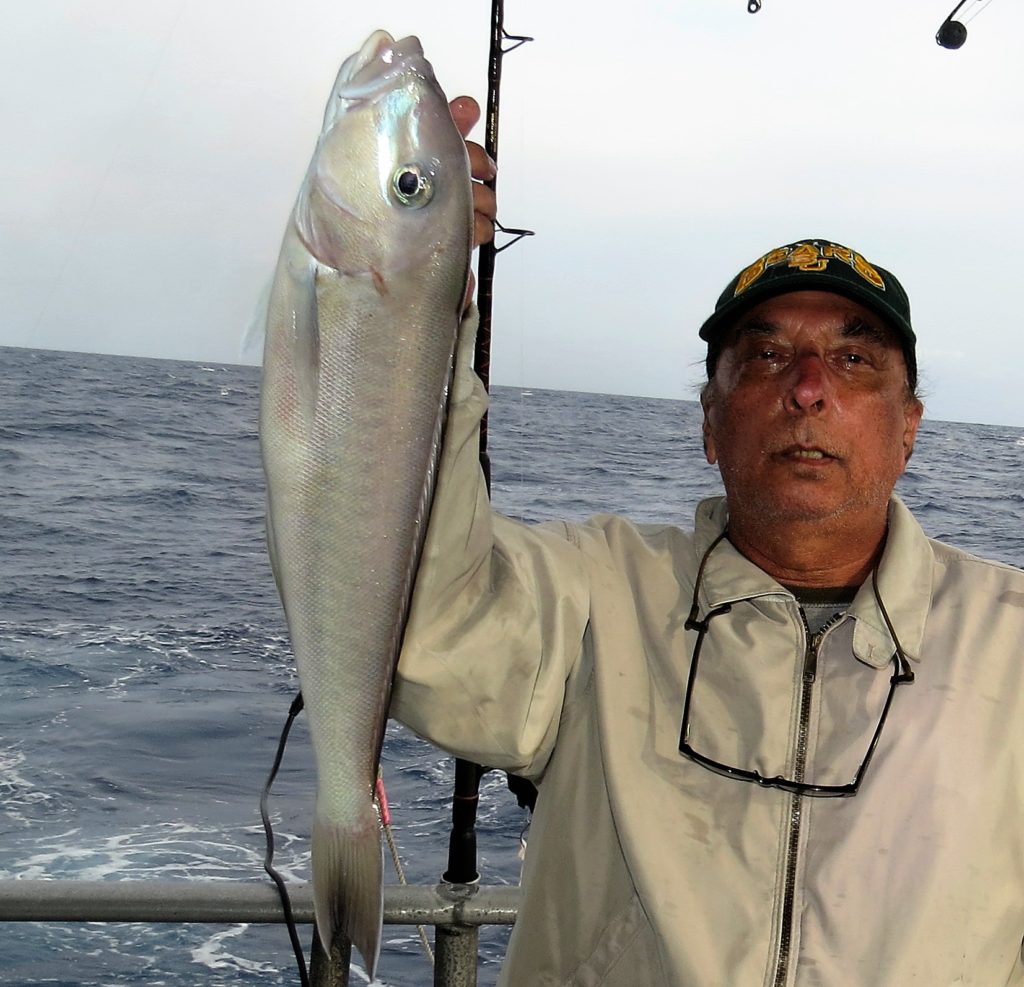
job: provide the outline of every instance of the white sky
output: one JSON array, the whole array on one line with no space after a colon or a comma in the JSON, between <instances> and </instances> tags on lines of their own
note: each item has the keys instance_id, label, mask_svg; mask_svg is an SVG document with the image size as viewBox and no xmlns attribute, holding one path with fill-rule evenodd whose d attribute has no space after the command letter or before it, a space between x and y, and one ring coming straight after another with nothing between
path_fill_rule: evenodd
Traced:
<instances>
[{"instance_id":1,"label":"white sky","mask_svg":"<svg viewBox=\"0 0 1024 987\"><path fill-rule=\"evenodd\" d=\"M506 28L538 39L505 59L499 186L501 220L539 234L498 257L493 380L504 384L694 398L704 352L695 332L729 277L766 250L801 237L822 236L847 244L898 275L910 293L930 418L1024 425L1024 342L1016 299L1024 274L1024 61L1024 5L1017 0L969 0L963 11L971 36L960 51L941 50L932 38L956 0L769 0L751 17L743 0L634 0L628 3L506 0ZM242 338L272 272L280 236L318 132L323 107L339 64L376 27L419 36L448 94L485 95L489 0L35 0L6 7L0 43L0 344L231 362L255 362L241 353Z\"/></svg>"}]
</instances>

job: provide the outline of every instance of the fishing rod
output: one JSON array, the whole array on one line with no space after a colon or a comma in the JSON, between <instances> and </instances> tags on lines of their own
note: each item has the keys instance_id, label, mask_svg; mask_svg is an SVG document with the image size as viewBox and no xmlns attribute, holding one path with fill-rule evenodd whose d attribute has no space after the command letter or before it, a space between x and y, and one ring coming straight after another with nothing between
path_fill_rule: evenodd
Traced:
<instances>
[{"instance_id":1,"label":"fishing rod","mask_svg":"<svg viewBox=\"0 0 1024 987\"><path fill-rule=\"evenodd\" d=\"M947 49L956 50L963 46L967 38L967 29L965 23L954 19L959 11L968 3L981 3L981 7L972 14L971 19L978 15L992 0L961 0L941 24L935 36L936 43ZM762 0L747 0L747 11L752 14L758 13L762 7Z\"/></svg>"},{"instance_id":2,"label":"fishing rod","mask_svg":"<svg viewBox=\"0 0 1024 987\"><path fill-rule=\"evenodd\" d=\"M496 255L525 237L532 235L534 231L505 227L495 220L496 230L510 235L514 238L498 247L495 238L479 247L477 274L479 323L474 361L474 369L486 389L490 387L490 354L494 272ZM504 0L491 0L491 27L488 60L488 87L485 117L485 150L496 164L498 159L500 96L503 61L504 55L535 39L521 35L510 35L504 28ZM488 492L490 491L490 467L487 449L487 415L481 421L480 444L480 457ZM496 192L497 174L484 185Z\"/></svg>"},{"instance_id":3,"label":"fishing rod","mask_svg":"<svg viewBox=\"0 0 1024 987\"><path fill-rule=\"evenodd\" d=\"M449 841L448 865L442 877L443 882L453 884L474 884L479 880L475 826L481 781L488 768L463 759L456 759L452 807L452 825ZM513 237L499 247L494 239L479 248L477 272L479 325L473 366L485 389L489 389L494 270L497 255L534 231L503 226L495 221L496 231ZM490 39L488 55L488 86L485 116L485 149L493 162L497 163L499 146L500 94L504 56L534 38L509 34L504 27L504 0L491 0ZM491 487L490 459L487 450L487 415L481 422L479 453L487 490ZM530 783L509 777L509 787L516 794L520 805L525 804L516 787ZM496 192L497 175L483 183Z\"/></svg>"},{"instance_id":4,"label":"fishing rod","mask_svg":"<svg viewBox=\"0 0 1024 987\"><path fill-rule=\"evenodd\" d=\"M954 19L960 10L969 2L981 3L981 7L974 11L970 19L974 19L992 0L961 0L942 23L935 36L936 43L947 49L956 50L963 46L967 38L967 29L964 22Z\"/></svg>"}]
</instances>

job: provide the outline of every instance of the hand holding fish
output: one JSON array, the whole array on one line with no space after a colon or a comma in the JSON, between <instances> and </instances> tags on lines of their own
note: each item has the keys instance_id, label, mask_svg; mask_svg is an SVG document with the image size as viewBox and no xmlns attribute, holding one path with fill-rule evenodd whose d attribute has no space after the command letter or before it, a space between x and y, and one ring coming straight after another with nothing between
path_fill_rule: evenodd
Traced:
<instances>
[{"instance_id":1,"label":"hand holding fish","mask_svg":"<svg viewBox=\"0 0 1024 987\"><path fill-rule=\"evenodd\" d=\"M496 200L494 191L481 183L493 179L496 174L496 166L480 144L466 140L466 146L469 157L471 176L474 180L473 185L474 229L472 246L477 247L493 240L496 214ZM450 101L449 106L454 121L459 132L465 139L479 120L482 112L476 100L468 96L460 96Z\"/></svg>"},{"instance_id":2,"label":"hand holding fish","mask_svg":"<svg viewBox=\"0 0 1024 987\"><path fill-rule=\"evenodd\" d=\"M473 241L474 248L493 240L496 215L496 199L494 190L482 183L493 179L496 174L496 165L480 144L466 139L466 147L469 159L472 181L473 207L474 212ZM468 96L459 96L449 102L449 109L458 131L465 139L479 120L482 113L476 100ZM475 289L475 274L470 270L463 302L463 310L468 309Z\"/></svg>"}]
</instances>

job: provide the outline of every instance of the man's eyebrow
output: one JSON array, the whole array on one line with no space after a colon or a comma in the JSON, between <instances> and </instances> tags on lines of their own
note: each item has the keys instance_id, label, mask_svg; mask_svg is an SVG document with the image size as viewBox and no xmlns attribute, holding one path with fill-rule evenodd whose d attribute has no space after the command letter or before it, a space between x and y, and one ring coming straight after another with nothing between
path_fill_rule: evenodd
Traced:
<instances>
[{"instance_id":1,"label":"man's eyebrow","mask_svg":"<svg viewBox=\"0 0 1024 987\"><path fill-rule=\"evenodd\" d=\"M745 318L738 322L734 328L733 333L734 341L753 336L766 336L780 332L779 324L766 319L755 316L749 318Z\"/></svg>"},{"instance_id":2,"label":"man's eyebrow","mask_svg":"<svg viewBox=\"0 0 1024 987\"><path fill-rule=\"evenodd\" d=\"M851 316L842 327L841 332L845 338L860 338L884 346L895 345L895 338L893 332L883 325L865 321L855 316Z\"/></svg>"},{"instance_id":3,"label":"man's eyebrow","mask_svg":"<svg viewBox=\"0 0 1024 987\"><path fill-rule=\"evenodd\" d=\"M840 334L846 339L862 339L885 346L896 343L893 332L884 324L867 321L861 317L850 315L840 328ZM740 319L733 329L733 341L737 342L745 338L769 336L781 332L781 327L777 322L757 316Z\"/></svg>"}]
</instances>

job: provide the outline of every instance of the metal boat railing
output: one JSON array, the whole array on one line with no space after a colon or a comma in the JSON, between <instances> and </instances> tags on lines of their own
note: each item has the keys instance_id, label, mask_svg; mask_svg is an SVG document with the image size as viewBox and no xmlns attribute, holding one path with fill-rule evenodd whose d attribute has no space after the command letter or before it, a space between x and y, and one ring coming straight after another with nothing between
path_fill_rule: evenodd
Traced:
<instances>
[{"instance_id":1,"label":"metal boat railing","mask_svg":"<svg viewBox=\"0 0 1024 987\"><path fill-rule=\"evenodd\" d=\"M283 923L285 919L276 887L268 883L233 881L145 881L0 880L0 921L175 923ZM478 928L484 924L509 925L515 922L519 900L519 887L510 886L439 885L435 886L388 885L384 889L384 924L433 925L436 929L433 987L475 987L477 980ZM295 922L310 925L313 921L312 887L307 882L288 886ZM314 964L311 982L318 987L346 987L349 973L335 964Z\"/></svg>"}]
</instances>

